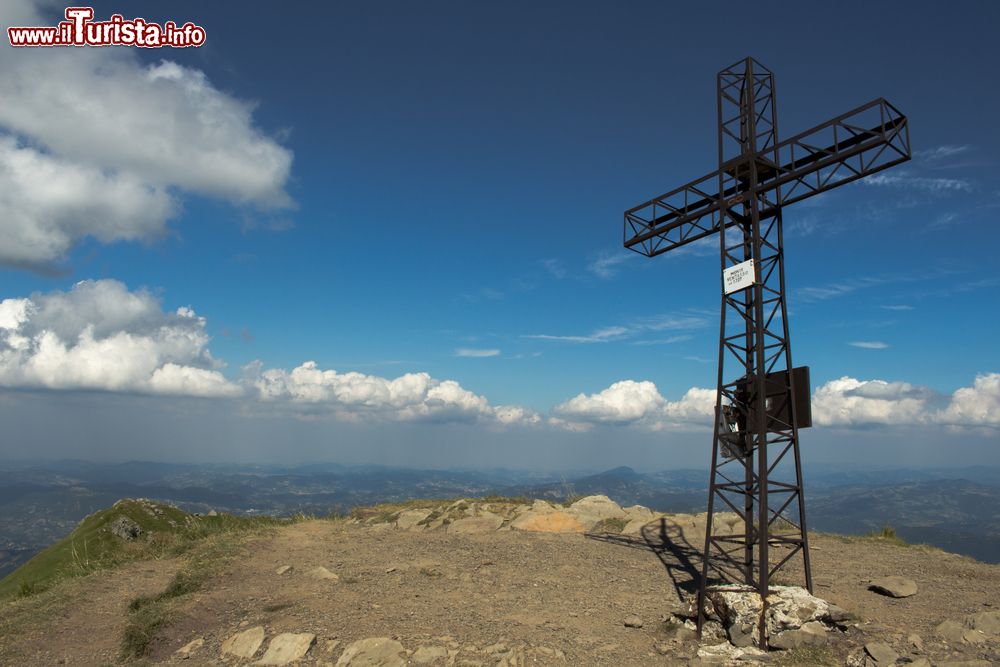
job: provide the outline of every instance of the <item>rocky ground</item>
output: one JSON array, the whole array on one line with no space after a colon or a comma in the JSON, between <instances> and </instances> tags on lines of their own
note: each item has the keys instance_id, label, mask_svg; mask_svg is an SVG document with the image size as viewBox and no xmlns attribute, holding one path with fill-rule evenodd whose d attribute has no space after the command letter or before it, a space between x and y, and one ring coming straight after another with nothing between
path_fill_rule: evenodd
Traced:
<instances>
[{"instance_id":1,"label":"rocky ground","mask_svg":"<svg viewBox=\"0 0 1000 667\"><path fill-rule=\"evenodd\" d=\"M874 539L813 535L814 594L833 605L834 612L812 602L782 642L800 647L759 656L751 649L734 649L726 640L739 634L724 609L701 648L692 638L683 597L695 588L698 544L704 537L704 516L654 514L642 508L621 509L603 497L589 497L566 509L538 501L531 505L466 501L434 507L380 508L340 521L317 520L295 523L243 544L237 556L194 593L177 598L169 623L156 628L147 662L182 665L286 664L339 665L644 665L749 663L859 665L1000 665L1000 568L936 550ZM179 566L174 560L139 563L63 584L41 603L30 599L6 606L0 639L0 664L102 665L115 662L130 600L163 588ZM795 584L794 567L781 583ZM871 591L873 582L897 590ZM731 526L735 517L719 517ZM879 581L892 574L901 580Z\"/></svg>"}]
</instances>

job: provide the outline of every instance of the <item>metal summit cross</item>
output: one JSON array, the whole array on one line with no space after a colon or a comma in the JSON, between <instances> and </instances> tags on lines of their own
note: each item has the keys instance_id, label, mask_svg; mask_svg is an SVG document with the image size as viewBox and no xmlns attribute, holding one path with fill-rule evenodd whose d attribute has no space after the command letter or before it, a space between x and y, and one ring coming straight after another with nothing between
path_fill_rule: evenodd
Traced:
<instances>
[{"instance_id":1,"label":"metal summit cross","mask_svg":"<svg viewBox=\"0 0 1000 667\"><path fill-rule=\"evenodd\" d=\"M766 608L770 577L799 553L808 590L812 585L799 446L799 429L811 425L808 367L793 369L787 315L783 260L782 215L783 207L906 161L911 157L907 118L882 97L784 141L778 142L773 74L750 57L718 73L718 170L624 212L624 246L651 258L718 233L721 253L722 293L716 411L705 545L698 599L698 634L704 624L704 602L710 567L716 580L746 584L758 590ZM742 532L718 533L712 523L717 500L742 517ZM794 465L778 466L791 451ZM766 647L762 613L759 640Z\"/></svg>"}]
</instances>

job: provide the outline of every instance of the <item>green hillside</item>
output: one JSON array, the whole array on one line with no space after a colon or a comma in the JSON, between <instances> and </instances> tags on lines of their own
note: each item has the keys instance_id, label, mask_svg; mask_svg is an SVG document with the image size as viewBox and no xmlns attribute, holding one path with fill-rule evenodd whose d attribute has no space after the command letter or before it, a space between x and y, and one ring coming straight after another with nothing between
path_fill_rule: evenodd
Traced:
<instances>
[{"instance_id":1,"label":"green hillside","mask_svg":"<svg viewBox=\"0 0 1000 667\"><path fill-rule=\"evenodd\" d=\"M208 516L195 516L169 504L147 500L125 499L84 519L70 535L46 548L0 582L0 600L37 593L48 588L59 579L83 575L133 560L182 553L201 537L222 532L242 532L281 522L269 517L246 518L223 514Z\"/></svg>"}]
</instances>

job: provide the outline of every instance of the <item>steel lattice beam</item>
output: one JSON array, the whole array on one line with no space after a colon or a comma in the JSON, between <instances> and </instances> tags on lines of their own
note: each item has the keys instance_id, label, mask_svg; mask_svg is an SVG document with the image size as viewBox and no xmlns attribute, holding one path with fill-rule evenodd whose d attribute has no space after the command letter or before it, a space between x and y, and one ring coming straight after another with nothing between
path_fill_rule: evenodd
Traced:
<instances>
[{"instance_id":1,"label":"steel lattice beam","mask_svg":"<svg viewBox=\"0 0 1000 667\"><path fill-rule=\"evenodd\" d=\"M889 168L910 159L909 130L906 117L885 99L879 98L779 144L776 150L781 166L776 168L773 163L763 163L758 184L762 192L775 191L775 204L781 205L791 204ZM721 225L721 209L724 202L738 203L747 191L743 178L721 192L717 188L721 172L732 173L746 165L746 158L735 158L710 174L625 211L624 246L646 256L655 256L717 233Z\"/></svg>"}]
</instances>

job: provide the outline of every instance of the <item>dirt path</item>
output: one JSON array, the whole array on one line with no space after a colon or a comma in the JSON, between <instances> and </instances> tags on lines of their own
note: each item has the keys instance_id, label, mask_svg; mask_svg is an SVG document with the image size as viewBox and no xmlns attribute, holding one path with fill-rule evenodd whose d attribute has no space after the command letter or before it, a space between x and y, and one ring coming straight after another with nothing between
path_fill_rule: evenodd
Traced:
<instances>
[{"instance_id":1,"label":"dirt path","mask_svg":"<svg viewBox=\"0 0 1000 667\"><path fill-rule=\"evenodd\" d=\"M136 596L161 592L181 565L174 559L132 563L110 571L100 571L79 579L66 581L49 591L5 606L0 624L0 665L103 665L117 662L120 644L127 618L129 604Z\"/></svg>"}]
</instances>

